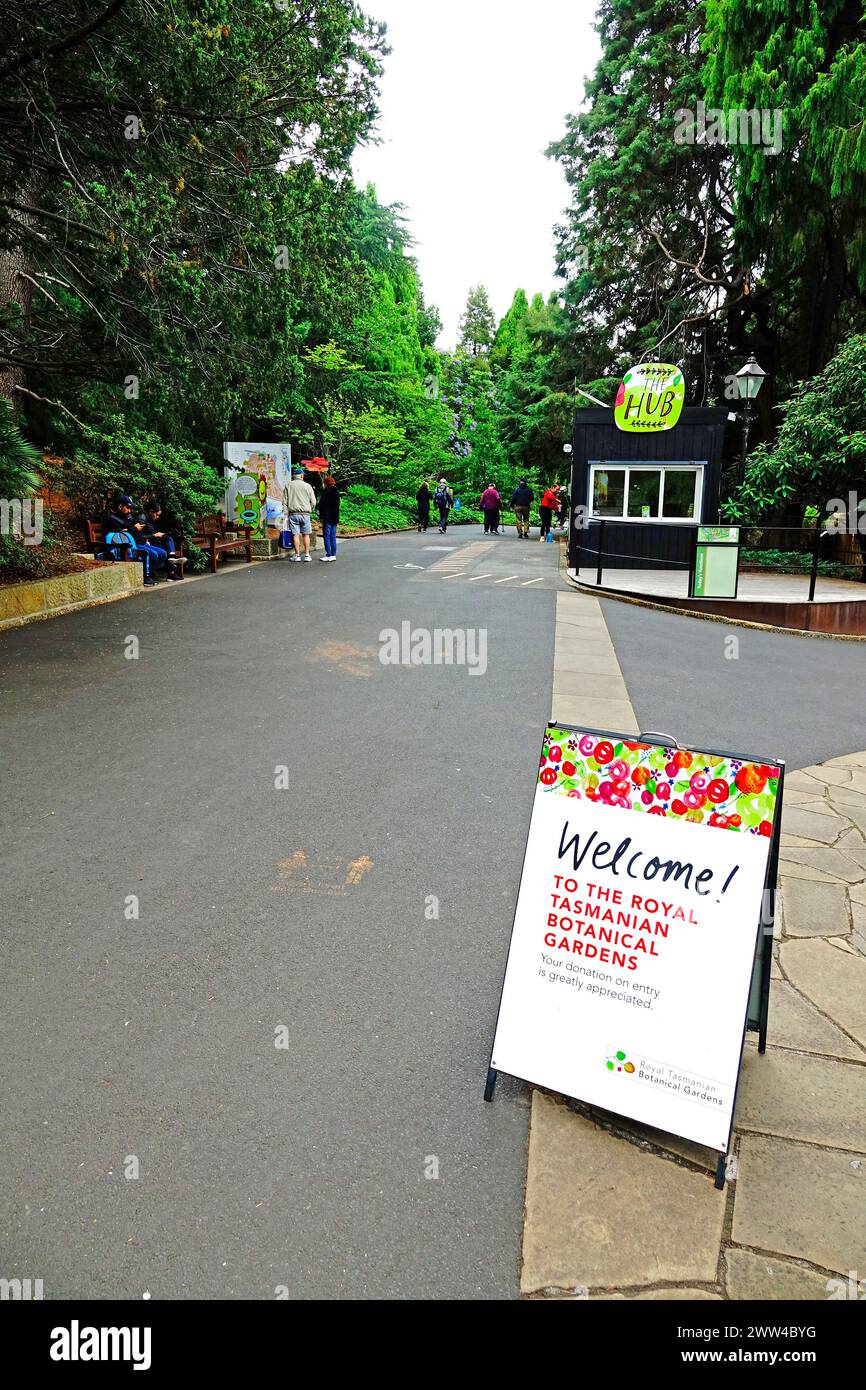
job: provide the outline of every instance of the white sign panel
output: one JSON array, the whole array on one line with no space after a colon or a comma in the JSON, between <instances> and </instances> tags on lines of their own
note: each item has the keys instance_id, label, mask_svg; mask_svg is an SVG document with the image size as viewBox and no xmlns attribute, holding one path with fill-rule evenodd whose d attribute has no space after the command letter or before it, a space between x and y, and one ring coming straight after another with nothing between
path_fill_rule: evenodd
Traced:
<instances>
[{"instance_id":1,"label":"white sign panel","mask_svg":"<svg viewBox=\"0 0 866 1390\"><path fill-rule=\"evenodd\" d=\"M291 447L287 444L228 442L224 444L224 456L226 460L226 493L225 510L228 521L252 526L254 537L264 537L269 525L279 526L283 516L283 491L291 476Z\"/></svg>"},{"instance_id":2,"label":"white sign panel","mask_svg":"<svg viewBox=\"0 0 866 1390\"><path fill-rule=\"evenodd\" d=\"M724 1152L728 1145L779 781L779 767L560 727L548 731L544 744L492 1056L492 1068Z\"/></svg>"}]
</instances>

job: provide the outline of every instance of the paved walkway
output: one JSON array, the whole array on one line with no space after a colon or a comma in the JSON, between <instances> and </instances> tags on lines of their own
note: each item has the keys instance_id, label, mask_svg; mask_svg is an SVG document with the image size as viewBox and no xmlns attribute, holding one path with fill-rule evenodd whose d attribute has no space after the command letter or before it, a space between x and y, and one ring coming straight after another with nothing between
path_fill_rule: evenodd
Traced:
<instances>
[{"instance_id":1,"label":"paved walkway","mask_svg":"<svg viewBox=\"0 0 866 1390\"><path fill-rule=\"evenodd\" d=\"M263 563L7 633L0 640L0 723L6 781L16 792L0 809L0 868L4 889L4 966L0 1015L5 1125L0 1193L3 1276L44 1277L45 1297L273 1299L278 1285L295 1298L516 1299L530 1088L504 1077L494 1106L483 1103L484 1078L519 876L542 728L549 712L555 596L546 586L432 581L414 567L442 558L413 533L340 543L336 565ZM474 676L465 665L383 665L383 636L406 625L428 632L447 627L486 635L487 674ZM556 549L535 545L533 562L556 584ZM484 535L475 527L454 531L453 543L467 552ZM127 1155L139 1159L139 1179L127 1179ZM139 917L124 911L135 894Z\"/></svg>"},{"instance_id":2,"label":"paved walkway","mask_svg":"<svg viewBox=\"0 0 866 1390\"><path fill-rule=\"evenodd\" d=\"M819 1299L848 1296L850 1270L866 1275L866 888L866 753L857 753L795 772L787 780L783 818L782 929L774 950L768 1051L762 1058L748 1041L735 1121L733 1159L725 1192L714 1188L715 1156L699 1146L537 1091L533 1091L521 1286L523 1296L662 1299ZM599 604L589 596L558 596L553 711L561 721L638 729Z\"/></svg>"}]
</instances>

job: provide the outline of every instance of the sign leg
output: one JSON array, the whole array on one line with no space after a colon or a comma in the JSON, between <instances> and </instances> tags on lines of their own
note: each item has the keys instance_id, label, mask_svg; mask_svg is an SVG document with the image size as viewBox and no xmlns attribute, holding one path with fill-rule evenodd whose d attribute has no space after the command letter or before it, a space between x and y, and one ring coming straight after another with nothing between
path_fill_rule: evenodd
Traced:
<instances>
[{"instance_id":1,"label":"sign leg","mask_svg":"<svg viewBox=\"0 0 866 1390\"><path fill-rule=\"evenodd\" d=\"M492 1102L496 1082L498 1073L491 1066L488 1070L484 1094L484 1100L487 1102Z\"/></svg>"},{"instance_id":2,"label":"sign leg","mask_svg":"<svg viewBox=\"0 0 866 1390\"><path fill-rule=\"evenodd\" d=\"M715 1183L716 1190L724 1190L726 1175L727 1155L725 1153L720 1153L717 1164Z\"/></svg>"}]
</instances>

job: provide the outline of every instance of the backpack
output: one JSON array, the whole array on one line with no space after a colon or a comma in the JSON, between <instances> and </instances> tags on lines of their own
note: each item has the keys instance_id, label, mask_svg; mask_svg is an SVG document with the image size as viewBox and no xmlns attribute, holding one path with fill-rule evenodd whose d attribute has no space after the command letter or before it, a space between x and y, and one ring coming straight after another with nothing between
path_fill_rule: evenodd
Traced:
<instances>
[{"instance_id":1,"label":"backpack","mask_svg":"<svg viewBox=\"0 0 866 1390\"><path fill-rule=\"evenodd\" d=\"M451 506L450 488L439 485L436 490L434 499L437 507L446 506Z\"/></svg>"}]
</instances>

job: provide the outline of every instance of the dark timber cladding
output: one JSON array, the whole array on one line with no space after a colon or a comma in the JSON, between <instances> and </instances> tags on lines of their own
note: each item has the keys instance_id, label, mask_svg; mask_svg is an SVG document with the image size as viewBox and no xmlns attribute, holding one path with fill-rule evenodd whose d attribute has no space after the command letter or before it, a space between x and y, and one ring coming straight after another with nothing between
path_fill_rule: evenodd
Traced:
<instances>
[{"instance_id":1,"label":"dark timber cladding","mask_svg":"<svg viewBox=\"0 0 866 1390\"><path fill-rule=\"evenodd\" d=\"M577 409L574 418L571 494L572 513L569 542L569 565L572 569L596 566L600 517L594 512L590 486L593 465L607 466L612 470L623 464L676 466L697 469L700 479L699 515L680 519L608 519L604 541L605 565L614 568L651 568L688 567L694 523L718 524L719 491L726 409L686 407L673 430L647 433L627 433L614 424L613 409ZM575 525L575 508L582 505L589 507L589 521L583 530Z\"/></svg>"}]
</instances>

